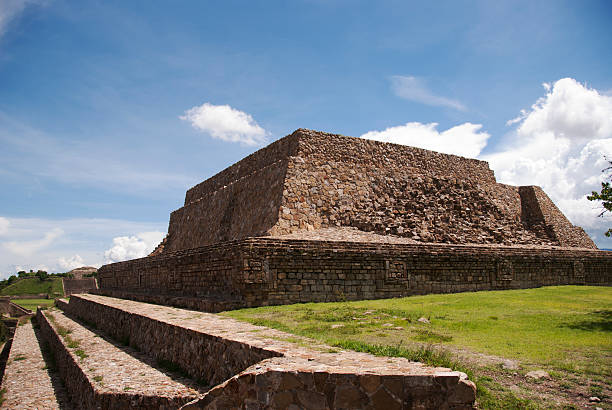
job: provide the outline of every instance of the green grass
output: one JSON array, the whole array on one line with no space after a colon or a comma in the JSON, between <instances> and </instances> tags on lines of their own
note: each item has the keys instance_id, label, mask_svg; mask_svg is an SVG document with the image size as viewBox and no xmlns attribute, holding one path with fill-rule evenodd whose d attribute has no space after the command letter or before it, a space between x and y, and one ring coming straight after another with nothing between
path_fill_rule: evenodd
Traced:
<instances>
[{"instance_id":1,"label":"green grass","mask_svg":"<svg viewBox=\"0 0 612 410\"><path fill-rule=\"evenodd\" d=\"M312 303L238 310L222 313L227 316L257 324L275 328L333 344L350 341L393 346L401 342L421 342L468 348L475 351L519 360L523 362L566 369L574 368L597 373L610 369L612 318L612 287L563 286L521 290L419 296L397 299L328 303ZM592 363L598 359L608 359L600 361L605 370ZM418 322L419 317L430 319L430 324ZM344 326L331 327L340 324Z\"/></svg>"},{"instance_id":2,"label":"green grass","mask_svg":"<svg viewBox=\"0 0 612 410\"><path fill-rule=\"evenodd\" d=\"M0 291L0 295L32 295L45 293L48 294L58 294L63 296L63 290L61 278L52 278L42 281L35 277L33 278L26 278L18 281L6 287Z\"/></svg>"},{"instance_id":3,"label":"green grass","mask_svg":"<svg viewBox=\"0 0 612 410\"><path fill-rule=\"evenodd\" d=\"M556 286L535 289L418 296L397 299L328 303L312 303L245 309L221 313L223 315L314 339L333 346L381 355L405 357L432 365L449 367L467 372L479 387L478 402L484 408L495 408L492 403L501 401L512 407L529 408L531 404L518 398L485 376L486 372L478 371L474 363L461 363L456 359L458 352L478 352L518 361L524 371L534 368L542 368L551 372L604 383L610 379L612 371L612 287ZM421 317L427 318L431 323L418 322Z\"/></svg>"},{"instance_id":4,"label":"green grass","mask_svg":"<svg viewBox=\"0 0 612 410\"><path fill-rule=\"evenodd\" d=\"M38 306L45 307L50 307L54 305L54 299L12 299L11 301L16 304L20 306L35 312Z\"/></svg>"}]
</instances>

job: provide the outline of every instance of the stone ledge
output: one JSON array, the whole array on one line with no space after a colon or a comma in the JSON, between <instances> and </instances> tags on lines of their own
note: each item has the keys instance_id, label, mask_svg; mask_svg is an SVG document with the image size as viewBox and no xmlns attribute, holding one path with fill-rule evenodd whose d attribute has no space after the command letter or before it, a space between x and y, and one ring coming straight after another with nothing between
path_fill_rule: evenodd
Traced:
<instances>
[{"instance_id":1,"label":"stone ledge","mask_svg":"<svg viewBox=\"0 0 612 410\"><path fill-rule=\"evenodd\" d=\"M50 313L39 309L36 316L41 328L41 334L48 344L55 357L56 364L61 377L71 397L73 403L78 403L82 408L127 409L136 407L144 409L176 408L198 397L198 393L128 354L66 317L59 311L51 312L53 319L49 319ZM58 333L58 326L68 329L71 339L78 341L82 350L88 356L80 358Z\"/></svg>"},{"instance_id":2,"label":"stone ledge","mask_svg":"<svg viewBox=\"0 0 612 410\"><path fill-rule=\"evenodd\" d=\"M443 368L433 369L429 375L425 370L423 374L407 375L389 368L386 372L379 368L374 370L367 367L367 362L357 370L335 366L327 366L318 362L297 358L272 358L260 362L212 389L202 397L182 407L182 409L216 409L239 408L259 409L276 408L287 408L291 405L311 409L382 409L386 410L401 409L473 409L475 386L464 373L451 371Z\"/></svg>"},{"instance_id":3,"label":"stone ledge","mask_svg":"<svg viewBox=\"0 0 612 410\"><path fill-rule=\"evenodd\" d=\"M396 403L401 408L471 408L475 399L475 387L465 374L442 368L433 368L401 358L378 357L365 353L338 350L325 345L313 343L307 345L290 342L295 336L279 331L210 314L95 295L80 295L71 297L67 312L95 325L116 338L129 338L130 344L157 358L175 363L194 378L206 378L213 388L202 399L192 403L190 408L231 408L249 406L253 408L282 407L282 403L304 404L307 396L318 402L324 399L323 408L372 408L394 408L382 404Z\"/></svg>"}]
</instances>

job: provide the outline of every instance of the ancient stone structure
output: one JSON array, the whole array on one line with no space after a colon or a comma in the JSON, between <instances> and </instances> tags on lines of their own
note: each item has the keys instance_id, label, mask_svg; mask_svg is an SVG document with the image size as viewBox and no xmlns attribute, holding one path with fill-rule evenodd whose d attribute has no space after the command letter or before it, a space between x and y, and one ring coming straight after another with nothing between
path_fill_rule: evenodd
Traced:
<instances>
[{"instance_id":1,"label":"ancient stone structure","mask_svg":"<svg viewBox=\"0 0 612 410\"><path fill-rule=\"evenodd\" d=\"M68 278L62 278L62 283L65 296L69 296L73 294L86 293L97 289L97 283L95 278L91 277L79 278L81 279L75 278L74 279Z\"/></svg>"},{"instance_id":2,"label":"ancient stone structure","mask_svg":"<svg viewBox=\"0 0 612 410\"><path fill-rule=\"evenodd\" d=\"M300 129L247 157L187 191L184 206L171 214L168 235L150 257L103 266L99 271L99 293L211 311L247 306L304 302L396 297L414 294L531 287L562 284L612 284L612 254L598 250L582 229L572 225L538 186L515 187L498 183L486 162L409 147Z\"/></svg>"},{"instance_id":3,"label":"ancient stone structure","mask_svg":"<svg viewBox=\"0 0 612 410\"><path fill-rule=\"evenodd\" d=\"M95 273L97 270L97 268L89 266L85 266L77 268L76 268L66 273L69 278L78 279L83 279L87 277L91 277L91 274ZM85 276L88 275L90 276Z\"/></svg>"},{"instance_id":4,"label":"ancient stone structure","mask_svg":"<svg viewBox=\"0 0 612 410\"><path fill-rule=\"evenodd\" d=\"M300 130L271 144L189 190L186 195L185 205L171 215L165 252L178 251L251 236L280 235L329 227L348 226L364 231L410 238L421 242L450 243L549 245L568 247L596 248L581 228L572 225L538 186L515 187L497 183L486 162L399 145L305 130Z\"/></svg>"},{"instance_id":5,"label":"ancient stone structure","mask_svg":"<svg viewBox=\"0 0 612 410\"><path fill-rule=\"evenodd\" d=\"M136 402L142 408L159 408L160 403L172 409L182 400L188 400L194 392L166 381L160 383L167 393L147 396L140 391L137 377L130 374L146 371L132 359L114 356L116 366L123 374L119 376L106 372L97 364L100 354L115 349L112 345L104 346L104 341L86 335L91 331L83 328L73 318L89 324L101 335L119 340L161 363L171 363L203 386L203 394L183 409L273 409L298 408L325 409L418 409L432 408L471 409L475 398L475 386L463 373L444 368L433 368L401 358L377 357L370 354L333 349L325 345L292 342L292 335L215 315L94 295L75 295L67 302L58 303L66 313L38 311L37 317L44 335L57 357L64 357L60 371L66 384L76 396L85 398L90 408L127 408L124 403ZM60 326L71 329L70 340L79 340L84 351L97 358L80 360L57 332ZM141 388L154 383L152 368L148 380ZM96 383L92 378L96 374L109 383ZM130 391L122 389L122 383L129 383Z\"/></svg>"}]
</instances>

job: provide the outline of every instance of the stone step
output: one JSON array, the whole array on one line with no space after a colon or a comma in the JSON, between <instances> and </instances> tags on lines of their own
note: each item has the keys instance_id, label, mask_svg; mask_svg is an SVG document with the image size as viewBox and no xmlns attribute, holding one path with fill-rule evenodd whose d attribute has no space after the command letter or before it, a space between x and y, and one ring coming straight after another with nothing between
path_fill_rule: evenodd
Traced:
<instances>
[{"instance_id":1,"label":"stone step","mask_svg":"<svg viewBox=\"0 0 612 410\"><path fill-rule=\"evenodd\" d=\"M4 400L1 407L9 409L23 408L28 409L63 409L70 408L67 396L57 377L53 377L46 364L36 335L32 323L28 321L16 328L15 333L1 388L6 390L3 396Z\"/></svg>"},{"instance_id":2,"label":"stone step","mask_svg":"<svg viewBox=\"0 0 612 410\"><path fill-rule=\"evenodd\" d=\"M54 309L36 311L42 337L48 344L55 358L56 366L73 403L80 408L123 409L136 408L147 409L169 409L178 408L184 404L199 397L200 393L190 385L190 380L170 375L152 367L152 363L146 363L146 357L131 349L118 346L90 330L78 322L66 316L62 311Z\"/></svg>"},{"instance_id":3,"label":"stone step","mask_svg":"<svg viewBox=\"0 0 612 410\"><path fill-rule=\"evenodd\" d=\"M369 354L333 349L329 346L303 340L298 344L294 335L212 314L96 295L73 295L65 308L69 314L95 326L118 340L122 340L157 359L173 363L195 379L204 379L212 388L203 397L192 402L188 408L232 408L236 407L263 408L283 408L287 403L305 407L309 397L329 408L472 408L475 398L475 386L463 373L444 368L433 368L401 358L378 357Z\"/></svg>"}]
</instances>

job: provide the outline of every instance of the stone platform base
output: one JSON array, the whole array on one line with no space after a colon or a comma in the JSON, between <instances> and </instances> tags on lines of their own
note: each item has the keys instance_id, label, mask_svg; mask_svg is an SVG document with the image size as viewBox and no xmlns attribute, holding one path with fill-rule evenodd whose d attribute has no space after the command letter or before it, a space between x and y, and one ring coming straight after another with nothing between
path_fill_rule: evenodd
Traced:
<instances>
[{"instance_id":1,"label":"stone platform base","mask_svg":"<svg viewBox=\"0 0 612 410\"><path fill-rule=\"evenodd\" d=\"M244 307L298 303L390 298L420 294L528 288L544 286L573 284L612 285L612 252L576 248L423 244L405 244L286 239L257 237L112 264L100 267L98 277L101 294L213 312Z\"/></svg>"},{"instance_id":2,"label":"stone platform base","mask_svg":"<svg viewBox=\"0 0 612 410\"><path fill-rule=\"evenodd\" d=\"M433 368L404 358L375 356L365 353L341 350L306 339L295 344L296 336L272 329L253 325L216 315L95 295L74 295L68 304L60 303L68 315L90 324L113 339L129 341L129 345L159 362L171 363L195 380L211 388L184 409L224 409L237 408L260 409L279 408L340 409L472 409L475 398L475 386L464 373L445 368Z\"/></svg>"}]
</instances>

